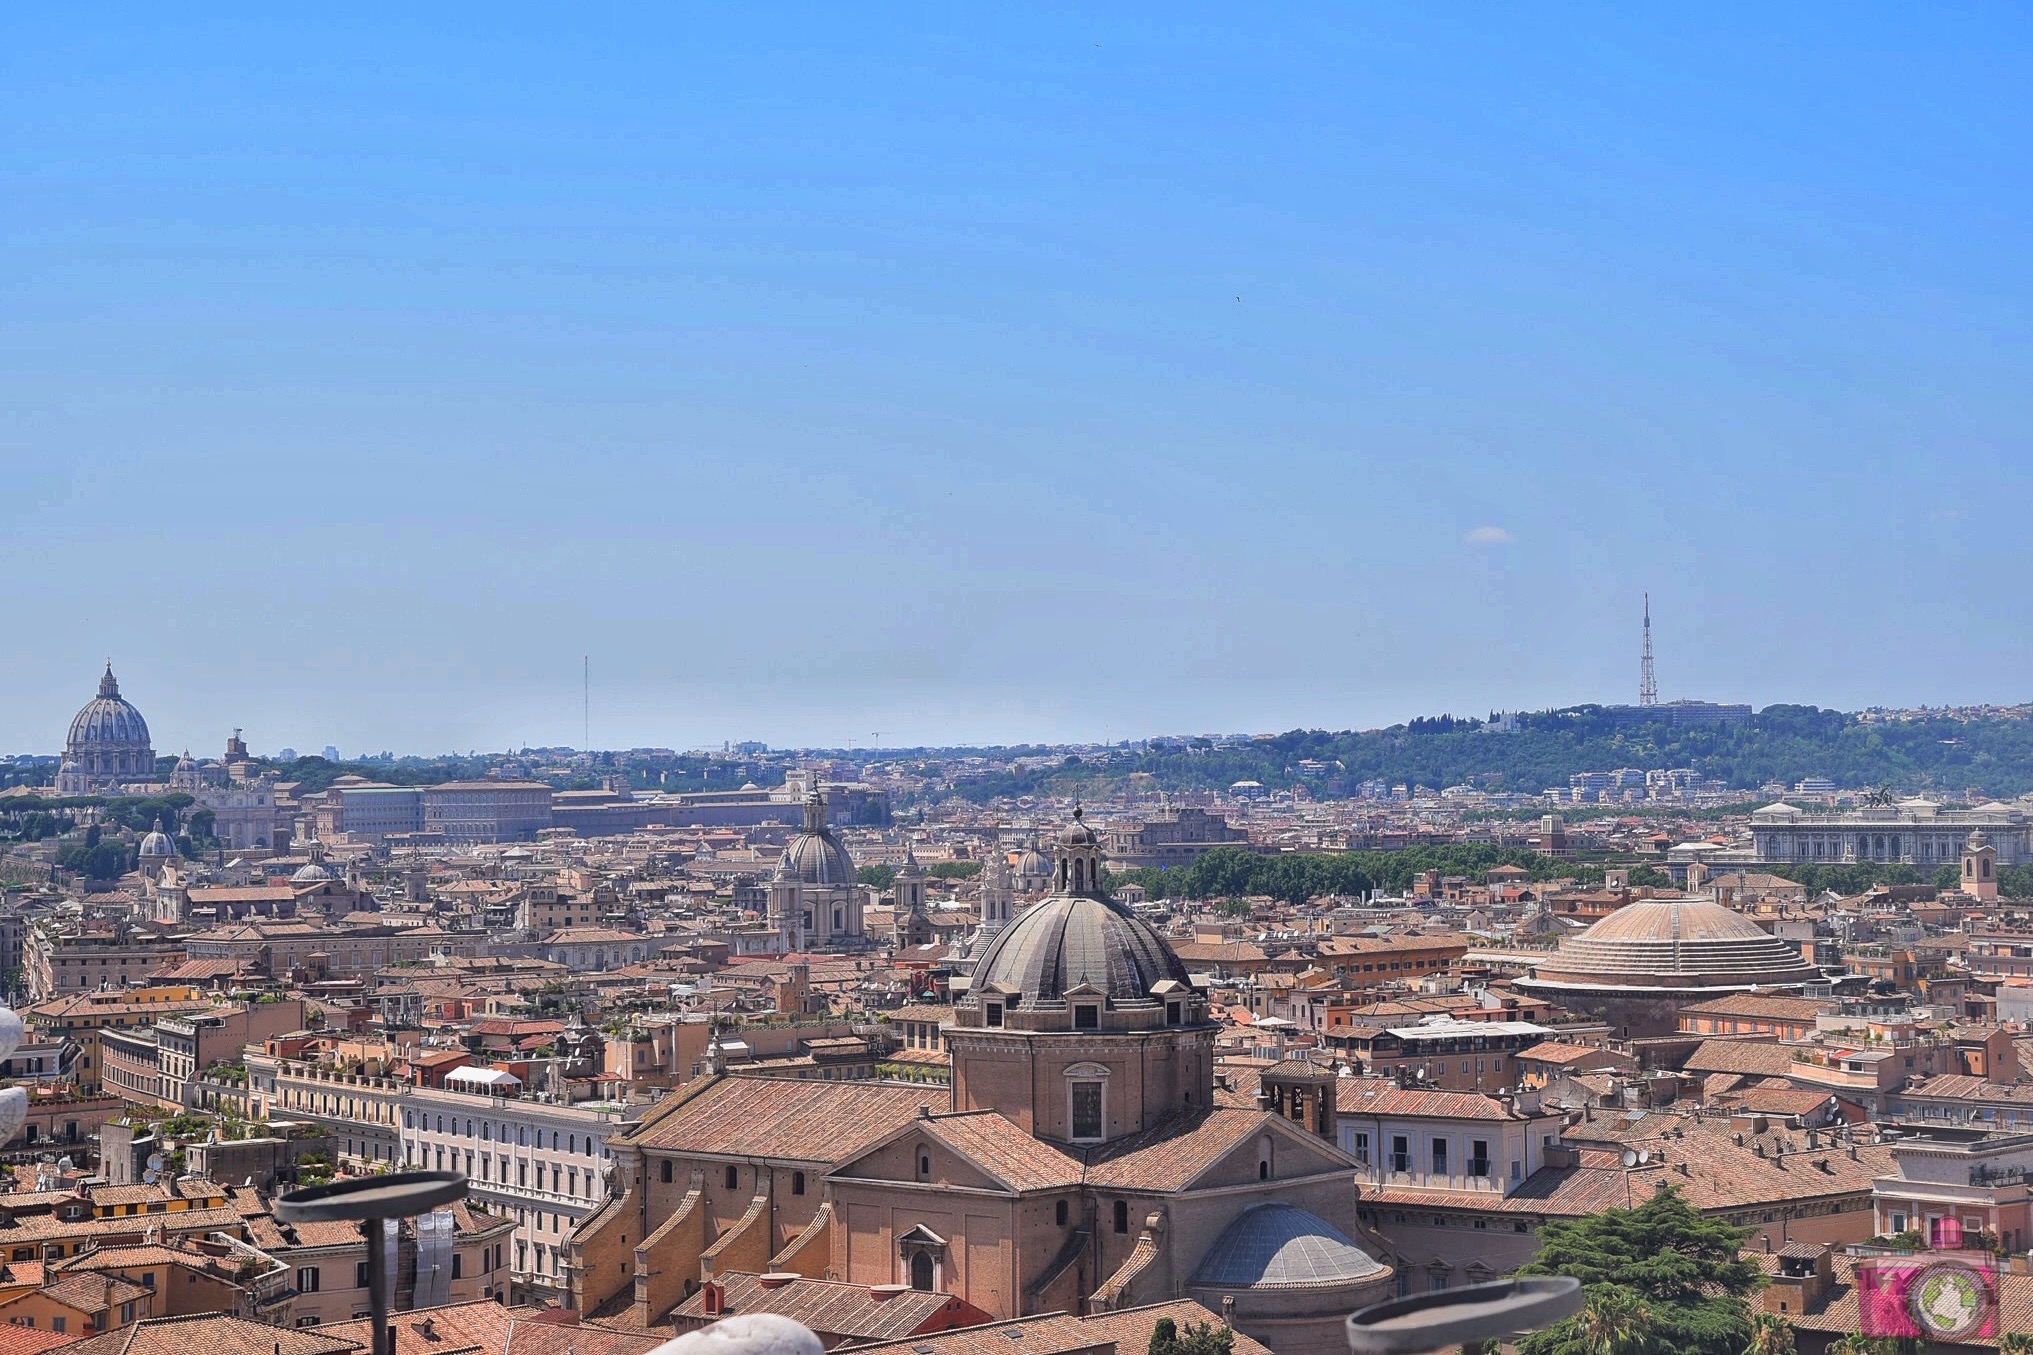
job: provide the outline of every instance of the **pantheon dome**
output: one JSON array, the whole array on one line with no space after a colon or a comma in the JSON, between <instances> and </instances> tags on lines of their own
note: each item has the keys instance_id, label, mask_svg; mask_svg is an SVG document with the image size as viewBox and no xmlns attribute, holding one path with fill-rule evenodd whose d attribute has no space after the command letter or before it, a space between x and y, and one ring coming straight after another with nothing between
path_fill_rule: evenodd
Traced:
<instances>
[{"instance_id":1,"label":"pantheon dome","mask_svg":"<svg viewBox=\"0 0 2033 1355\"><path fill-rule=\"evenodd\" d=\"M148 728L139 711L121 696L110 662L99 684L97 696L79 711L70 725L56 783L60 794L85 794L116 789L125 784L154 782L156 766Z\"/></svg>"},{"instance_id":2,"label":"pantheon dome","mask_svg":"<svg viewBox=\"0 0 2033 1355\"><path fill-rule=\"evenodd\" d=\"M1707 899L1672 898L1635 901L1603 918L1536 966L1532 978L1519 984L1548 995L1551 988L1684 994L1704 998L1760 987L1790 987L1822 977L1795 945L1772 935L1744 915Z\"/></svg>"}]
</instances>

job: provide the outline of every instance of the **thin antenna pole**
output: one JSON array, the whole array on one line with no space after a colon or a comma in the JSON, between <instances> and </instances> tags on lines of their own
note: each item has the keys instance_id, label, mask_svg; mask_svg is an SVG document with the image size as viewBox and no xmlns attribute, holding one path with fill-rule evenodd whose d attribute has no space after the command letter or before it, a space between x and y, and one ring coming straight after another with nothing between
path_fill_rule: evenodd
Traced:
<instances>
[{"instance_id":1,"label":"thin antenna pole","mask_svg":"<svg viewBox=\"0 0 2033 1355\"><path fill-rule=\"evenodd\" d=\"M1649 591L1644 594L1643 634L1639 704L1642 708L1657 705L1658 694L1649 619Z\"/></svg>"}]
</instances>

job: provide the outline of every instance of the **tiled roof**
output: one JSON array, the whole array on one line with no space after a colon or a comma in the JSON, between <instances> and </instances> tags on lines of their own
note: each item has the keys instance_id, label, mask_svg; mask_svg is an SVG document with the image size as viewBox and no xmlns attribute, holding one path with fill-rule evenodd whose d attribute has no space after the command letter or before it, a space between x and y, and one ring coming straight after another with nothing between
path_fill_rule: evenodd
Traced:
<instances>
[{"instance_id":1,"label":"tiled roof","mask_svg":"<svg viewBox=\"0 0 2033 1355\"><path fill-rule=\"evenodd\" d=\"M2033 1084L1999 1083L1968 1075L1950 1074L1928 1078L1907 1088L1904 1095L1978 1102L2010 1102L2020 1104L2033 1104Z\"/></svg>"},{"instance_id":2,"label":"tiled roof","mask_svg":"<svg viewBox=\"0 0 2033 1355\"><path fill-rule=\"evenodd\" d=\"M1709 1038L1701 1042L1683 1065L1684 1072L1698 1074L1722 1072L1760 1076L1788 1076L1793 1065L1790 1051L1774 1042Z\"/></svg>"},{"instance_id":3,"label":"tiled roof","mask_svg":"<svg viewBox=\"0 0 2033 1355\"><path fill-rule=\"evenodd\" d=\"M803 1278L775 1287L765 1287L757 1274L736 1271L717 1277L724 1288L724 1315L768 1313L789 1318L824 1336L846 1336L866 1340L885 1340L909 1335L933 1319L954 1300L950 1294L909 1290L878 1301L867 1285ZM672 1316L705 1320L703 1290L692 1294Z\"/></svg>"},{"instance_id":4,"label":"tiled roof","mask_svg":"<svg viewBox=\"0 0 2033 1355\"><path fill-rule=\"evenodd\" d=\"M1740 1146L1726 1123L1655 1113L1633 1123L1603 1118L1571 1128L1568 1137L1588 1133L1577 1167L1543 1167L1506 1196L1464 1196L1458 1192L1386 1185L1373 1188L1370 1200L1378 1206L1464 1207L1485 1213L1517 1213L1572 1217L1643 1203L1662 1184L1676 1187L1690 1206L1711 1213L1835 1197L1868 1197L1874 1179L1895 1171L1890 1147L1858 1144L1852 1159L1846 1146L1805 1147L1805 1131L1786 1130L1746 1136ZM1626 1169L1620 1160L1623 1149L1647 1153L1651 1161Z\"/></svg>"},{"instance_id":5,"label":"tiled roof","mask_svg":"<svg viewBox=\"0 0 2033 1355\"><path fill-rule=\"evenodd\" d=\"M939 1089L872 1082L831 1082L734 1075L702 1080L649 1112L627 1138L642 1148L796 1160L837 1165L859 1155L945 1095Z\"/></svg>"},{"instance_id":6,"label":"tiled roof","mask_svg":"<svg viewBox=\"0 0 2033 1355\"><path fill-rule=\"evenodd\" d=\"M71 1342L75 1339L73 1335L9 1324L0 1324L0 1355L38 1355L42 1352Z\"/></svg>"},{"instance_id":7,"label":"tiled roof","mask_svg":"<svg viewBox=\"0 0 2033 1355\"><path fill-rule=\"evenodd\" d=\"M485 1300L396 1314L392 1323L396 1330L396 1355L410 1355L476 1348L492 1353L505 1350L515 1311ZM372 1319L360 1319L321 1327L322 1333L354 1342L364 1349L372 1344Z\"/></svg>"},{"instance_id":8,"label":"tiled roof","mask_svg":"<svg viewBox=\"0 0 2033 1355\"><path fill-rule=\"evenodd\" d=\"M1081 1181L1082 1163L1076 1158L1022 1131L996 1112L977 1112L936 1117L923 1125L928 1135L945 1143L1017 1191L1046 1190L1077 1185Z\"/></svg>"},{"instance_id":9,"label":"tiled roof","mask_svg":"<svg viewBox=\"0 0 2033 1355\"><path fill-rule=\"evenodd\" d=\"M1181 1190L1252 1135L1261 1132L1272 1117L1260 1111L1214 1109L1195 1117L1175 1117L1138 1134L1091 1149L1086 1180L1090 1185L1169 1192Z\"/></svg>"},{"instance_id":10,"label":"tiled roof","mask_svg":"<svg viewBox=\"0 0 2033 1355\"><path fill-rule=\"evenodd\" d=\"M1524 1118L1510 1105L1481 1092L1414 1090L1401 1088L1388 1078L1346 1079L1337 1086L1336 1104L1337 1114L1382 1115L1487 1120L1512 1120Z\"/></svg>"},{"instance_id":11,"label":"tiled roof","mask_svg":"<svg viewBox=\"0 0 2033 1355\"><path fill-rule=\"evenodd\" d=\"M87 1338L62 1348L66 1355L226 1355L348 1355L361 1349L357 1343L313 1329L280 1328L215 1313L180 1317L146 1319L129 1327Z\"/></svg>"}]
</instances>

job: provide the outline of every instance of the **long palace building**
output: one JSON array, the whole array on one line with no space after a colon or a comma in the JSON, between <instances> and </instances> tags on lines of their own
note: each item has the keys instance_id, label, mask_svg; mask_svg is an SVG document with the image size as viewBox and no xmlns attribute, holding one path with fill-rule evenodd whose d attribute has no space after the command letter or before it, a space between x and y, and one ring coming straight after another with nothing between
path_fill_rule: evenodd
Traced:
<instances>
[{"instance_id":1,"label":"long palace building","mask_svg":"<svg viewBox=\"0 0 2033 1355\"><path fill-rule=\"evenodd\" d=\"M2033 821L2025 804L1993 802L1954 811L1926 799L1908 799L1895 805L1867 807L1838 812L1813 813L1785 803L1769 805L1751 816L1756 859L1769 863L1841 863L1869 861L1906 863L1925 868L1956 863L1974 831L1980 830L1996 850L1998 865L2033 863Z\"/></svg>"}]
</instances>

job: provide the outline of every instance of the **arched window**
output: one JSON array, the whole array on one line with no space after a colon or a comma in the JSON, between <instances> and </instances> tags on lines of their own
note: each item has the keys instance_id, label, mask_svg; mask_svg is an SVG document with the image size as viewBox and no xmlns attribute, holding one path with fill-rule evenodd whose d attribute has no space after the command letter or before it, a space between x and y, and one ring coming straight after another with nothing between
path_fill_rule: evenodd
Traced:
<instances>
[{"instance_id":1,"label":"arched window","mask_svg":"<svg viewBox=\"0 0 2033 1355\"><path fill-rule=\"evenodd\" d=\"M728 1164L725 1169L725 1184L727 1189L736 1189L738 1185L738 1168L732 1164Z\"/></svg>"},{"instance_id":2,"label":"arched window","mask_svg":"<svg viewBox=\"0 0 2033 1355\"><path fill-rule=\"evenodd\" d=\"M929 1182L931 1178L931 1164L928 1150L920 1149L917 1164L917 1179L921 1182Z\"/></svg>"},{"instance_id":3,"label":"arched window","mask_svg":"<svg viewBox=\"0 0 2033 1355\"><path fill-rule=\"evenodd\" d=\"M800 1196L804 1195L806 1191L806 1179L804 1171L794 1171L792 1175L792 1194Z\"/></svg>"},{"instance_id":4,"label":"arched window","mask_svg":"<svg viewBox=\"0 0 2033 1355\"><path fill-rule=\"evenodd\" d=\"M1055 1220L1057 1225L1062 1227L1067 1225L1069 1217L1069 1206L1067 1201L1061 1200L1056 1203L1055 1214Z\"/></svg>"},{"instance_id":5,"label":"arched window","mask_svg":"<svg viewBox=\"0 0 2033 1355\"><path fill-rule=\"evenodd\" d=\"M913 1254L910 1264L910 1282L913 1289L925 1292L933 1292L935 1281L935 1263L930 1251L920 1250Z\"/></svg>"}]
</instances>

